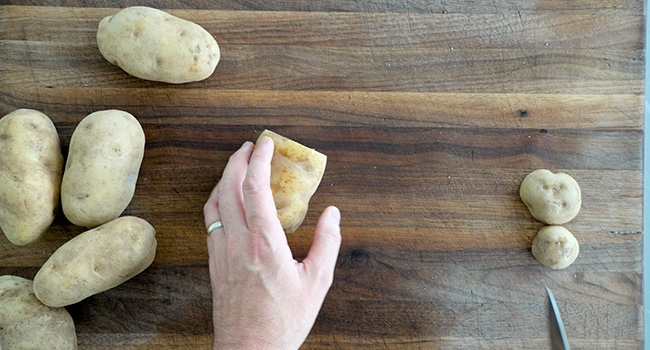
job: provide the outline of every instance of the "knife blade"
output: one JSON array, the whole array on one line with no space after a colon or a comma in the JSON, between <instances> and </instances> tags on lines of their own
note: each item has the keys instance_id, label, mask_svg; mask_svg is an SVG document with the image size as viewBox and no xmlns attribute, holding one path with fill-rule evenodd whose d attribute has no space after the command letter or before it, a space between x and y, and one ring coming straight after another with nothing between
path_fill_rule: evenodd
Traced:
<instances>
[{"instance_id":1,"label":"knife blade","mask_svg":"<svg viewBox=\"0 0 650 350\"><path fill-rule=\"evenodd\" d=\"M552 349L557 350L570 350L564 325L555 299L553 294L549 288L545 286L548 294L551 307L549 315L551 329L550 332L551 339Z\"/></svg>"}]
</instances>

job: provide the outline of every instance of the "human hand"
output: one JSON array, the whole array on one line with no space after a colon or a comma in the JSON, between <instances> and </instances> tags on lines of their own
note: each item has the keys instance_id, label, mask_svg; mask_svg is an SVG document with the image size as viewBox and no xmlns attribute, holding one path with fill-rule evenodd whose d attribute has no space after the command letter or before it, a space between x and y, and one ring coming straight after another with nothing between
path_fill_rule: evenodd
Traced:
<instances>
[{"instance_id":1,"label":"human hand","mask_svg":"<svg viewBox=\"0 0 650 350\"><path fill-rule=\"evenodd\" d=\"M223 227L214 230L207 238L210 276L213 296L214 350L298 349L311 330L326 294L332 283L334 270L341 240L339 225L340 213L336 207L328 207L322 214L316 226L313 243L306 258L301 262L294 261L284 232L278 219L270 186L270 164L273 154L273 141L265 136L256 147L248 141L231 156L220 180L212 192L204 207L205 227L221 219Z\"/></svg>"}]
</instances>

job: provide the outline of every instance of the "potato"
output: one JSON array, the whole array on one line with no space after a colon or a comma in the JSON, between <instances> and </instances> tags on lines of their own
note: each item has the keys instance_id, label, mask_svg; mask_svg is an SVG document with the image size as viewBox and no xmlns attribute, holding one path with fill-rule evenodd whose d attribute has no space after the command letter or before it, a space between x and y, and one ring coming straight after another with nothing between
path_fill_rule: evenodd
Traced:
<instances>
[{"instance_id":1,"label":"potato","mask_svg":"<svg viewBox=\"0 0 650 350\"><path fill-rule=\"evenodd\" d=\"M93 113L84 118L78 125L71 138L69 152L61 187L61 200L64 214L73 224L92 228L119 217L133 198L139 171L144 153L145 135L137 119L127 112L116 110L107 110Z\"/></svg>"},{"instance_id":2,"label":"potato","mask_svg":"<svg viewBox=\"0 0 650 350\"><path fill-rule=\"evenodd\" d=\"M75 328L73 320L67 311L63 308L53 308L43 305L34 295L32 281L21 277L5 275L0 277L0 350L72 350L77 349L77 342Z\"/></svg>"},{"instance_id":3,"label":"potato","mask_svg":"<svg viewBox=\"0 0 650 350\"><path fill-rule=\"evenodd\" d=\"M97 41L101 54L110 62L120 67L129 74L142 79L172 83L183 83L203 80L209 77L214 71L220 58L220 51L216 40L201 26L156 9L145 7L128 7L113 15L102 19L97 30Z\"/></svg>"},{"instance_id":4,"label":"potato","mask_svg":"<svg viewBox=\"0 0 650 350\"><path fill-rule=\"evenodd\" d=\"M46 305L53 307L60 307L76 303L90 296L118 286L146 269L154 260L157 245L154 228L146 221L137 217L126 216L117 219L81 234L67 242L54 252L37 273L34 279L34 291L39 300Z\"/></svg>"},{"instance_id":5,"label":"potato","mask_svg":"<svg viewBox=\"0 0 650 350\"><path fill-rule=\"evenodd\" d=\"M520 188L520 196L522 200L528 208L532 216L543 223L554 225L558 225L566 223L575 218L580 210L581 204L581 193L578 183L570 176L563 173L559 173L555 174L548 170L544 169L539 169L528 174L522 182Z\"/></svg>"},{"instance_id":6,"label":"potato","mask_svg":"<svg viewBox=\"0 0 650 350\"><path fill-rule=\"evenodd\" d=\"M579 245L577 239L566 228L559 226L545 226L539 230L537 235L534 239L532 245L532 254L542 264L553 269L564 269L573 263L576 259L579 253Z\"/></svg>"},{"instance_id":7,"label":"potato","mask_svg":"<svg viewBox=\"0 0 650 350\"><path fill-rule=\"evenodd\" d=\"M20 109L12 112L0 119L0 227L11 243L22 246L34 242L40 238L53 222L58 207L63 163L58 134L52 121L44 114L34 110Z\"/></svg>"},{"instance_id":8,"label":"potato","mask_svg":"<svg viewBox=\"0 0 650 350\"><path fill-rule=\"evenodd\" d=\"M287 138L279 135L269 130L265 130L258 139L258 143L262 137L267 136L273 139L275 146L271 166L271 187L279 219L285 232L290 233L294 232L302 223L308 210L308 203L320 183L325 170L327 158L325 155Z\"/></svg>"}]
</instances>

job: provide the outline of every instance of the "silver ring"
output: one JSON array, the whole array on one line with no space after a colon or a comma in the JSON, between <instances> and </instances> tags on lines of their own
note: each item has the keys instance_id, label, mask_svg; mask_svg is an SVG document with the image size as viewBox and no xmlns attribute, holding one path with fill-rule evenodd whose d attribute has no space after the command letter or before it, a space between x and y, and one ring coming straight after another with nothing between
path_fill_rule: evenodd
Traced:
<instances>
[{"instance_id":1,"label":"silver ring","mask_svg":"<svg viewBox=\"0 0 650 350\"><path fill-rule=\"evenodd\" d=\"M208 237L211 233L211 232L219 228L223 227L223 225L221 221L217 221L213 223L208 227L207 231Z\"/></svg>"}]
</instances>

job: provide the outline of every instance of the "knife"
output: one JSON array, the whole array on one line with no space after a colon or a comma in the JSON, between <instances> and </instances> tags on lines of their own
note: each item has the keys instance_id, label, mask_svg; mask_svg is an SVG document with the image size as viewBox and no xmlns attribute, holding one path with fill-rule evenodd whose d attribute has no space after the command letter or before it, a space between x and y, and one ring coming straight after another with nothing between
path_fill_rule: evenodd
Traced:
<instances>
[{"instance_id":1,"label":"knife","mask_svg":"<svg viewBox=\"0 0 650 350\"><path fill-rule=\"evenodd\" d=\"M552 350L570 350L567 338L566 333L558 307L555 299L553 294L549 288L545 285L549 298L551 307L551 311L549 314L551 329L550 334L551 338Z\"/></svg>"}]
</instances>

